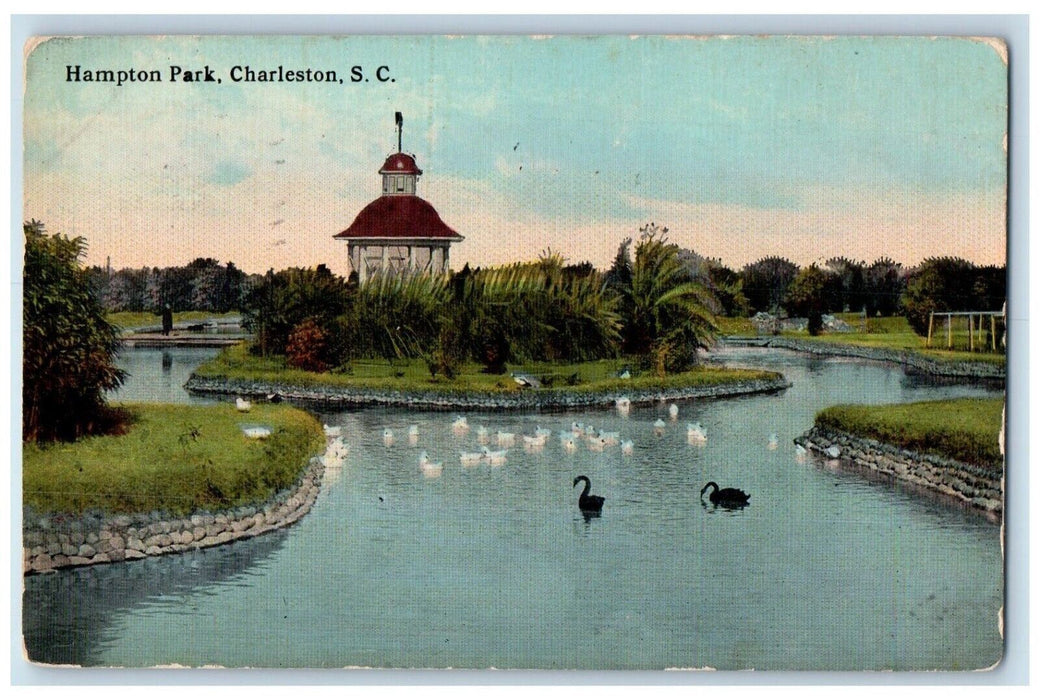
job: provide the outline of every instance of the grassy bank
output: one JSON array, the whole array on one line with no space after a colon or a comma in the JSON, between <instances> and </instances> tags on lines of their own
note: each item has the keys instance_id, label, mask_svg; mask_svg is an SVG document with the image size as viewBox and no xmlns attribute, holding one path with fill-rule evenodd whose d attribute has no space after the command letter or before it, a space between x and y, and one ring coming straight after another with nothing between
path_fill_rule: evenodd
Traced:
<instances>
[{"instance_id":1,"label":"grassy bank","mask_svg":"<svg viewBox=\"0 0 1040 700\"><path fill-rule=\"evenodd\" d=\"M318 373L288 368L283 357L264 358L250 355L244 343L226 349L213 359L200 366L194 373L201 377L266 382L305 387L324 386L393 391L499 392L538 391L519 387L509 375L483 374L481 365L474 363L465 364L456 377L450 380L443 376L431 377L426 364L420 360L389 362L385 360L356 360L345 371ZM634 370L631 379L623 380L617 377L618 371L630 363L620 360L604 360L580 363L530 363L510 368L523 373L550 380L552 390L571 391L607 391L716 385L780 377L773 372L700 366L688 372L672 374L662 378Z\"/></svg>"},{"instance_id":2,"label":"grassy bank","mask_svg":"<svg viewBox=\"0 0 1040 700\"><path fill-rule=\"evenodd\" d=\"M107 314L108 321L122 330L126 331L144 327L161 326L162 321L161 314L146 312L114 312ZM173 317L173 323L200 321L211 319L238 317L240 313L236 311L221 314L212 312L199 311L174 312Z\"/></svg>"},{"instance_id":3,"label":"grassy bank","mask_svg":"<svg viewBox=\"0 0 1040 700\"><path fill-rule=\"evenodd\" d=\"M283 405L256 405L248 414L238 413L233 405L200 406L129 404L124 406L134 418L124 435L92 437L73 443L59 443L42 447L32 444L23 445L23 490L25 503L43 512L80 513L98 508L107 514L164 511L180 516L201 509L220 509L260 502L293 483L311 456L321 451L324 440L320 424L306 412ZM249 439L242 434L241 425L258 424L272 428L271 437L262 441Z\"/></svg>"},{"instance_id":4,"label":"grassy bank","mask_svg":"<svg viewBox=\"0 0 1040 700\"><path fill-rule=\"evenodd\" d=\"M825 332L817 336L810 336L807 331L784 331L781 336L822 344L849 345L909 352L934 360L946 362L981 362L1006 366L1006 356L1003 352L983 351L971 352L965 349L944 349L947 339L945 330L936 331L931 348L926 347L926 339L914 333L905 317L867 318L866 331L862 331L863 319L859 314L839 314L839 316L857 331L847 333ZM743 319L726 319L727 323L720 323L720 329L724 329L724 335L755 335L754 326L747 332L744 325L737 322ZM953 335L954 347L968 348L967 331L954 331Z\"/></svg>"},{"instance_id":5,"label":"grassy bank","mask_svg":"<svg viewBox=\"0 0 1040 700\"><path fill-rule=\"evenodd\" d=\"M841 405L826 409L817 415L816 424L822 428L841 431L924 453L942 456L973 464L1001 468L1002 460L998 445L1003 399L956 399L881 406Z\"/></svg>"}]
</instances>

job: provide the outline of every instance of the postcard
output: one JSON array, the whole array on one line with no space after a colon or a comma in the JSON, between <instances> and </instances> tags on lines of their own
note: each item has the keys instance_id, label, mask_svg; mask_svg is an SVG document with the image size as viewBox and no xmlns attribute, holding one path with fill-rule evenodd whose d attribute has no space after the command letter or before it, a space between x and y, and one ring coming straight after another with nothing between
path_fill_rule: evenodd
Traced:
<instances>
[{"instance_id":1,"label":"postcard","mask_svg":"<svg viewBox=\"0 0 1040 700\"><path fill-rule=\"evenodd\" d=\"M1007 338L1008 50L999 38L940 36L123 36L38 36L25 47L23 164L22 629L25 658L42 666L114 667L812 671L974 671L992 669L1004 658L1004 400Z\"/></svg>"}]
</instances>

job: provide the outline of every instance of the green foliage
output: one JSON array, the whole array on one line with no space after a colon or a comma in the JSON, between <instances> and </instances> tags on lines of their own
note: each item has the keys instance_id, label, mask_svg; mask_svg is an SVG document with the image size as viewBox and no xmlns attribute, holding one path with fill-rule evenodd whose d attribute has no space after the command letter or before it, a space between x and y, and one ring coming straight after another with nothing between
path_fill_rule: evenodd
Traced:
<instances>
[{"instance_id":1,"label":"green foliage","mask_svg":"<svg viewBox=\"0 0 1040 700\"><path fill-rule=\"evenodd\" d=\"M23 453L23 487L25 503L45 512L78 513L94 508L111 513L162 511L181 516L202 509L217 509L259 503L293 484L311 456L320 452L325 441L320 424L306 412L284 405L255 404L249 414L238 413L232 404L208 406L138 404L126 407L133 419L124 435L89 437L72 444L62 443L45 446L27 445ZM272 435L264 441L248 439L242 431L242 423L270 425Z\"/></svg>"},{"instance_id":2,"label":"green foliage","mask_svg":"<svg viewBox=\"0 0 1040 700\"><path fill-rule=\"evenodd\" d=\"M806 316L808 320L808 333L814 337L822 331L822 313L825 295L828 285L829 276L813 264L801 270L792 282L789 288L785 303L789 313L795 316Z\"/></svg>"},{"instance_id":3,"label":"green foliage","mask_svg":"<svg viewBox=\"0 0 1040 700\"><path fill-rule=\"evenodd\" d=\"M696 363L696 349L710 347L717 329L710 309L712 298L705 286L692 280L679 257L679 248L657 235L667 233L667 228L659 228L652 223L641 228L641 236L636 248L629 287L621 287L621 308L625 310L623 334L623 351L646 358L657 357L650 364L663 366L667 372L681 371Z\"/></svg>"},{"instance_id":4,"label":"green foliage","mask_svg":"<svg viewBox=\"0 0 1040 700\"><path fill-rule=\"evenodd\" d=\"M201 311L223 313L240 308L247 282L246 275L231 262L223 266L213 258L198 258L184 266L112 270L95 266L87 270L92 289L109 312L144 311L158 312L167 304L175 311Z\"/></svg>"},{"instance_id":5,"label":"green foliage","mask_svg":"<svg viewBox=\"0 0 1040 700\"><path fill-rule=\"evenodd\" d=\"M432 352L437 343L445 304L448 298L447 277L443 275L417 274L387 275L373 276L359 286L348 313L337 321L337 329L345 339L345 347L350 357L376 357L400 359L421 357Z\"/></svg>"},{"instance_id":6,"label":"green foliage","mask_svg":"<svg viewBox=\"0 0 1040 700\"><path fill-rule=\"evenodd\" d=\"M324 330L328 331L336 319L348 309L352 290L343 278L333 274L324 264L314 268L291 268L278 272L270 271L251 290L245 300L243 312L243 325L255 335L254 350L264 356L272 354L284 355L290 332L305 320L311 319ZM337 347L335 335L330 333L330 346L326 351L333 356L342 355L342 348Z\"/></svg>"},{"instance_id":7,"label":"green foliage","mask_svg":"<svg viewBox=\"0 0 1040 700\"><path fill-rule=\"evenodd\" d=\"M753 312L766 312L776 315L787 294L788 288L798 272L798 266L784 258L771 256L759 260L744 267L741 273L743 284L743 291Z\"/></svg>"},{"instance_id":8,"label":"green foliage","mask_svg":"<svg viewBox=\"0 0 1040 700\"><path fill-rule=\"evenodd\" d=\"M470 361L460 365L456 377L450 381L440 376L431 376L429 365L425 359L400 360L366 359L352 361L350 373L317 373L288 368L283 358L275 357L264 358L254 355L243 344L225 349L215 358L202 364L194 373L200 377L271 383L305 387L318 386L342 387L404 392L435 391L464 394L473 392L503 394L537 391L617 391L711 385L780 377L777 373L709 366L699 366L688 371L659 378L650 373L635 373L630 380L619 379L617 375L622 368L633 364L632 358L605 359L577 363L536 361L524 363L522 370L537 377L552 377L552 388L522 389L510 378L486 373L481 363Z\"/></svg>"},{"instance_id":9,"label":"green foliage","mask_svg":"<svg viewBox=\"0 0 1040 700\"><path fill-rule=\"evenodd\" d=\"M864 267L865 263L848 259L842 256L828 259L825 263L825 284L821 307L821 311L835 312L856 311L863 308L864 300Z\"/></svg>"},{"instance_id":10,"label":"green foliage","mask_svg":"<svg viewBox=\"0 0 1040 700\"><path fill-rule=\"evenodd\" d=\"M956 399L880 406L844 405L828 408L817 415L816 422L819 427L842 431L921 452L952 458L968 463L1000 469L1003 464L998 443L1003 404L1003 399Z\"/></svg>"},{"instance_id":11,"label":"green foliage","mask_svg":"<svg viewBox=\"0 0 1040 700\"><path fill-rule=\"evenodd\" d=\"M892 316L899 310L901 297L906 287L906 275L901 265L885 257L877 260L864 270L864 302L869 316Z\"/></svg>"},{"instance_id":12,"label":"green foliage","mask_svg":"<svg viewBox=\"0 0 1040 700\"><path fill-rule=\"evenodd\" d=\"M1000 308L1006 294L1006 273L1003 267L976 268L970 261L952 257L928 258L917 268L910 273L902 301L905 314L913 330L919 335L927 336L930 314L934 311L994 311Z\"/></svg>"},{"instance_id":13,"label":"green foliage","mask_svg":"<svg viewBox=\"0 0 1040 700\"><path fill-rule=\"evenodd\" d=\"M103 309L91 292L88 279L79 262L87 246L83 238L68 238L60 234L47 236L40 221L24 223L25 249L23 286L23 441L73 440L85 435L119 428L119 417L106 407L105 392L117 388L125 374L115 366L114 358L119 348L118 332L107 320Z\"/></svg>"}]
</instances>

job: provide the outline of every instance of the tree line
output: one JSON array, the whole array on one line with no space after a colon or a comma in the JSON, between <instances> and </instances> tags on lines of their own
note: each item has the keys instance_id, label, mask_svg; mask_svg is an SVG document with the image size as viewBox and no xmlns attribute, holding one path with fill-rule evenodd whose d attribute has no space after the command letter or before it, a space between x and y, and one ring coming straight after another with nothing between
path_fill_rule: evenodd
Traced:
<instances>
[{"instance_id":1,"label":"tree line","mask_svg":"<svg viewBox=\"0 0 1040 700\"><path fill-rule=\"evenodd\" d=\"M916 332L925 335L930 311L956 310L995 311L1005 302L1005 267L981 266L953 257L929 258L911 270L883 257L870 265L840 257L802 268L781 257L766 257L737 271L667 241L668 229L652 223L641 228L637 239L625 238L608 270L597 270L589 262L568 266L560 255L547 250L536 261L492 268L469 268L439 275L377 276L363 284L335 274L324 265L247 275L230 263L202 257L180 267L111 270L81 265L87 241L46 232L41 221L24 223L25 252L23 276L23 439L70 439L118 425L119 417L105 408L104 393L120 385L123 375L114 362L120 338L106 317L111 311L241 311L257 354L284 356L288 365L317 371L347 371L351 360L362 358L423 359L433 375L454 376L464 362L480 362L488 372L505 372L507 363L534 361L574 362L623 356L657 373L681 371L697 363L697 350L713 343L717 316L747 316L759 312L809 316L811 333L821 313L865 309L869 315L905 314Z\"/></svg>"}]
</instances>

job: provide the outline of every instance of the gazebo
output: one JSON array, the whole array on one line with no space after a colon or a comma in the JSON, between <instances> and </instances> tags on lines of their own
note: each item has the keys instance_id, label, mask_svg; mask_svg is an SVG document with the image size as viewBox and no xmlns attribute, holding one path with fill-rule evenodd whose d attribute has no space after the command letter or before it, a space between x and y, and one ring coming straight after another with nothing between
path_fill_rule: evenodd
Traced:
<instances>
[{"instance_id":1,"label":"gazebo","mask_svg":"<svg viewBox=\"0 0 1040 700\"><path fill-rule=\"evenodd\" d=\"M432 205L416 195L418 178L423 174L414 157L401 151L402 116L398 111L396 117L398 136L398 150L387 157L379 172L382 177L382 195L364 207L347 229L335 235L335 239L347 241L351 266L361 282L379 273L401 274L411 272L443 272L449 269L449 250L452 243L461 241L465 238L445 224Z\"/></svg>"}]
</instances>

